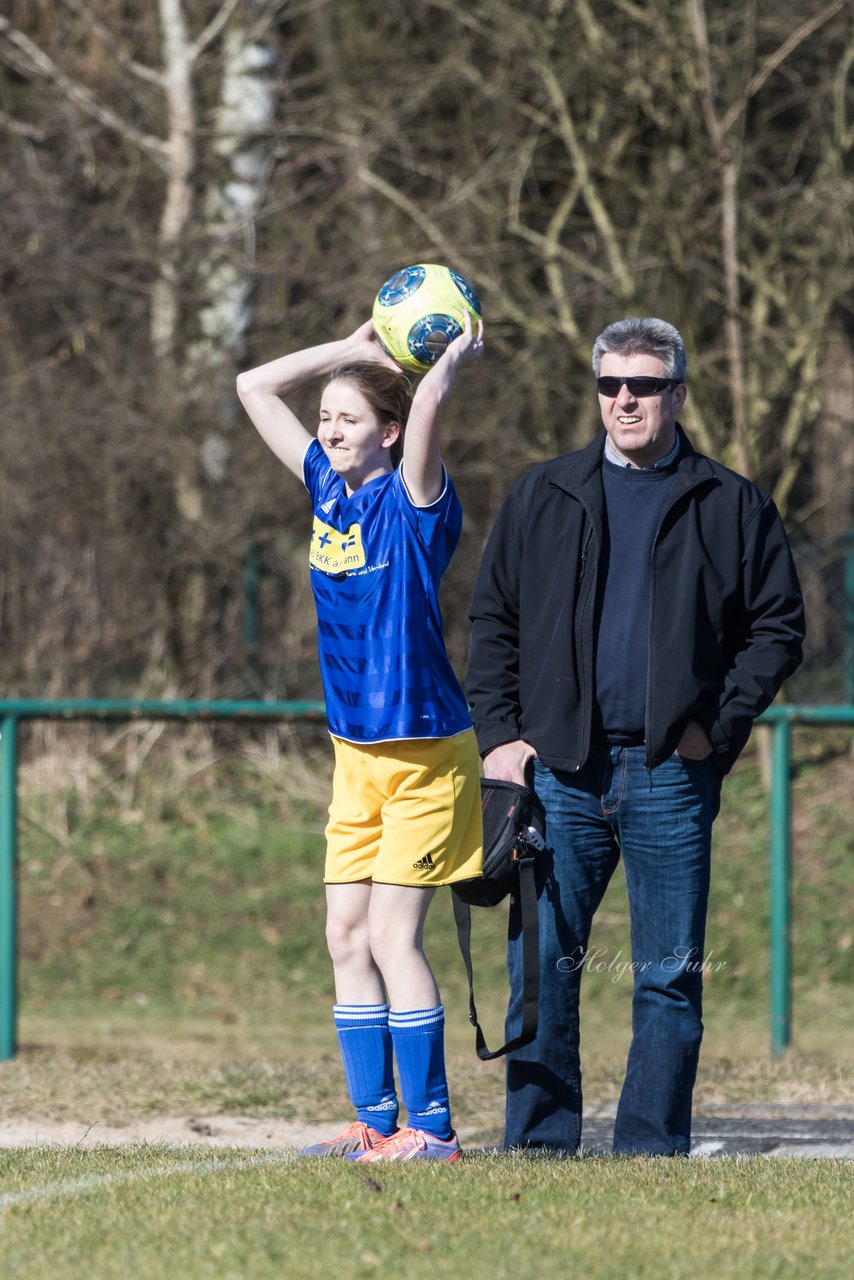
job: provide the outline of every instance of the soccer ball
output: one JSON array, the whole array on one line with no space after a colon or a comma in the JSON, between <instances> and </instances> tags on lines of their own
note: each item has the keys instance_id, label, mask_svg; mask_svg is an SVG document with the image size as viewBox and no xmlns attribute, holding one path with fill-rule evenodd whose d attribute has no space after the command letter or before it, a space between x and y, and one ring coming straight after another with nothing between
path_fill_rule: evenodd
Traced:
<instances>
[{"instance_id":1,"label":"soccer ball","mask_svg":"<svg viewBox=\"0 0 854 1280\"><path fill-rule=\"evenodd\" d=\"M463 316L468 311L474 328L482 315L481 304L471 284L460 274L442 265L428 263L411 265L398 271L383 284L375 298L372 314L374 329L383 348L402 368L424 373L438 360L450 343L463 332Z\"/></svg>"}]
</instances>

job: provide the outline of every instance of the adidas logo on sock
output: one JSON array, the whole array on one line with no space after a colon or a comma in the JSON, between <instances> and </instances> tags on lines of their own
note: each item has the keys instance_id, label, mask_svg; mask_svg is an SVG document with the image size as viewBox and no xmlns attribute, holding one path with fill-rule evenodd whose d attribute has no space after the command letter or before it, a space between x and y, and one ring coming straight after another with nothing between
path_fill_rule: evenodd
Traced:
<instances>
[{"instance_id":1,"label":"adidas logo on sock","mask_svg":"<svg viewBox=\"0 0 854 1280\"><path fill-rule=\"evenodd\" d=\"M414 870L430 870L434 869L434 864L431 853L430 855L429 853L412 864Z\"/></svg>"}]
</instances>

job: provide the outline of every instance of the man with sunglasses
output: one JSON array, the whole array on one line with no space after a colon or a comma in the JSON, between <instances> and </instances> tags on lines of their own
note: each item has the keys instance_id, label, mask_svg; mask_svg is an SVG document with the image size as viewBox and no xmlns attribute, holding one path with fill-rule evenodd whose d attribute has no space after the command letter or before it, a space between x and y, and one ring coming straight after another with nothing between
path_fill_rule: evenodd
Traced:
<instances>
[{"instance_id":1,"label":"man with sunglasses","mask_svg":"<svg viewBox=\"0 0 854 1280\"><path fill-rule=\"evenodd\" d=\"M721 782L747 742L753 723L800 661L804 626L802 598L783 525L771 499L745 478L695 451L677 420L687 395L685 348L679 333L663 320L636 318L613 323L595 340L592 361L603 429L587 447L537 466L514 484L495 520L474 589L468 691L486 777L533 784L545 809L547 852L539 864L541 990L539 1032L532 1044L508 1057L505 1146L573 1153L581 1140L582 1094L579 1046L579 996L593 917L620 858L625 868L632 934L633 1033L614 1131L614 1152L686 1156L690 1150L691 1104L702 1035L701 999L712 824L718 812ZM505 1034L518 1034L522 1004L522 965L518 907L511 907L508 948L511 995Z\"/></svg>"}]
</instances>

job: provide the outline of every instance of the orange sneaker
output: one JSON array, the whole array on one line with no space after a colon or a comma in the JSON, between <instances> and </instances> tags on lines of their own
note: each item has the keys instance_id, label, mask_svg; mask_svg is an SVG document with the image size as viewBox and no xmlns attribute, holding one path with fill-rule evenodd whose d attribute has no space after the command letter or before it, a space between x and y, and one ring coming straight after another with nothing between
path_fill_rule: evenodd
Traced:
<instances>
[{"instance_id":1,"label":"orange sneaker","mask_svg":"<svg viewBox=\"0 0 854 1280\"><path fill-rule=\"evenodd\" d=\"M302 1148L298 1153L303 1156L317 1157L358 1155L368 1152L378 1143L385 1140L385 1136L378 1131L360 1121L354 1121L336 1137Z\"/></svg>"},{"instance_id":2,"label":"orange sneaker","mask_svg":"<svg viewBox=\"0 0 854 1280\"><path fill-rule=\"evenodd\" d=\"M461 1157L461 1148L455 1131L447 1141L421 1130L407 1127L399 1129L388 1137L381 1138L373 1143L371 1149L360 1152L347 1153L346 1158L360 1162L381 1161L435 1160L456 1161Z\"/></svg>"}]
</instances>

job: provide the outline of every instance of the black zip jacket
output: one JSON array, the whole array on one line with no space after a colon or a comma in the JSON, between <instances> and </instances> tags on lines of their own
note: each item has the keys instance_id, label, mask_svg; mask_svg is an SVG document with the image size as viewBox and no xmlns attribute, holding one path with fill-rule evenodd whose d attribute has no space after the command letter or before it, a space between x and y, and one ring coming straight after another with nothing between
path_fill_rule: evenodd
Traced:
<instances>
[{"instance_id":1,"label":"black zip jacket","mask_svg":"<svg viewBox=\"0 0 854 1280\"><path fill-rule=\"evenodd\" d=\"M645 731L647 766L653 768L673 753L689 718L702 725L714 747L714 762L722 774L728 772L746 743L753 723L801 661L804 626L803 600L785 531L773 501L751 482L695 451L679 426L681 444L669 501L654 541L650 616L637 618L637 626L649 628ZM472 596L470 658L466 687L482 755L503 743L522 738L532 744L541 760L552 769L576 772L584 763L590 750L598 567L605 517L601 469L606 434L602 430L587 448L538 465L514 484L500 510L484 553Z\"/></svg>"}]
</instances>

